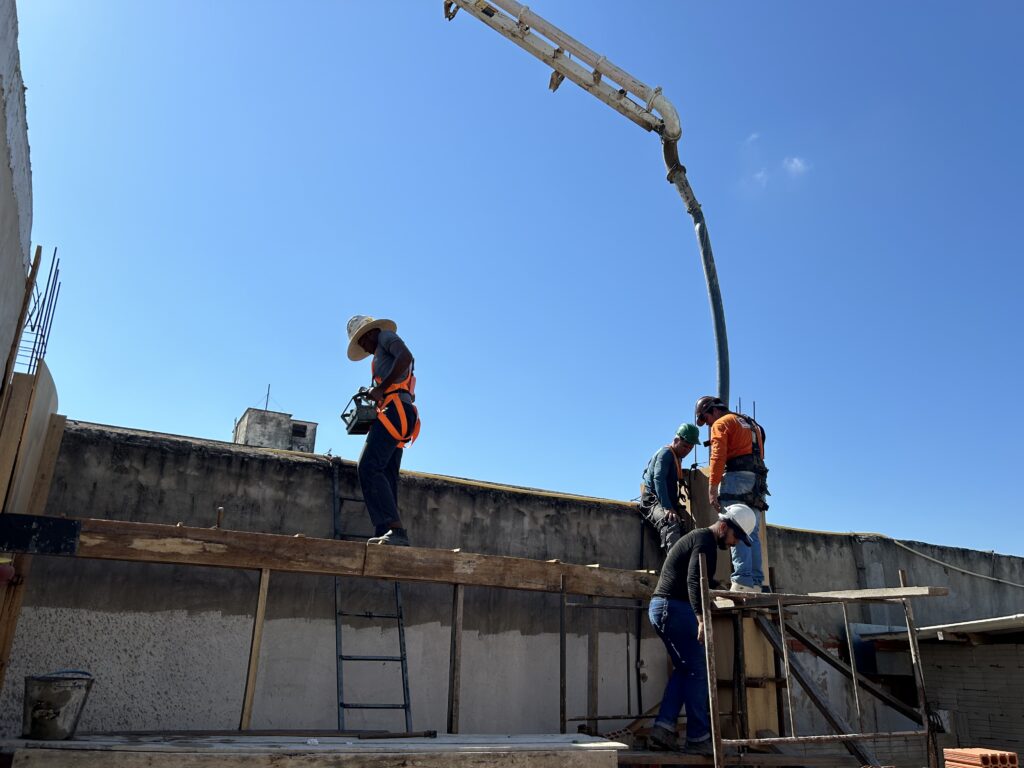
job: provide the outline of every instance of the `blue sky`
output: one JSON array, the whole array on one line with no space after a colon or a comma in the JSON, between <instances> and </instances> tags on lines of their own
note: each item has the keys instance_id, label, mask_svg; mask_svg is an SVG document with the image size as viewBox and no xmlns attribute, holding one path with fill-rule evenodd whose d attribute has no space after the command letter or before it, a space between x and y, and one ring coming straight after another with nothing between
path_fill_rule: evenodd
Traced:
<instances>
[{"instance_id":1,"label":"blue sky","mask_svg":"<svg viewBox=\"0 0 1024 768\"><path fill-rule=\"evenodd\" d=\"M646 460L715 385L715 356L708 303L691 223L664 177L659 141L568 82L552 95L545 67L465 13L446 24L437 3L22 1L18 9L34 181L34 242L60 249L64 282L48 355L68 417L230 441L233 420L271 388L270 406L319 423L318 450L355 459L362 442L345 434L337 414L370 371L345 359L344 321L354 313L393 317L416 357L423 432L403 462L407 468L614 498L633 498ZM869 532L1024 555L1017 489L1024 432L1014 415L1022 377L1020 200L1024 6L1012 2L915 4L588 2L543 1L530 6L646 83L662 86L683 117L681 154L707 218L722 286L731 348L732 390L766 427L773 523L816 529Z\"/></svg>"}]
</instances>

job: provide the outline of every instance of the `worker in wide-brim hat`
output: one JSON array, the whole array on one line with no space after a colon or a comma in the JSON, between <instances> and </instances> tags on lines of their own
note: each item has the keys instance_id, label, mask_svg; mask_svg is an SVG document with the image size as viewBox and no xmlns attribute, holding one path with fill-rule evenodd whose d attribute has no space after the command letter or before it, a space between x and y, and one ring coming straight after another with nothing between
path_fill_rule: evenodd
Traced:
<instances>
[{"instance_id":1,"label":"worker in wide-brim hat","mask_svg":"<svg viewBox=\"0 0 1024 768\"><path fill-rule=\"evenodd\" d=\"M420 422L415 400L414 357L404 342L397 334L397 325L393 320L356 315L347 322L349 360L360 361L372 355L371 370L372 386L368 393L377 406L377 420L371 426L358 462L358 475L367 511L375 527L374 537L368 543L409 546L409 538L400 518L397 501L399 474L403 451L419 434Z\"/></svg>"},{"instance_id":2,"label":"worker in wide-brim hat","mask_svg":"<svg viewBox=\"0 0 1024 768\"><path fill-rule=\"evenodd\" d=\"M686 423L678 428L671 443L659 449L650 459L644 471L640 502L640 511L644 519L652 525L659 536L661 545L666 551L687 531L693 527L692 520L680 499L680 483L682 479L681 462L699 441L699 430L695 425Z\"/></svg>"}]
</instances>

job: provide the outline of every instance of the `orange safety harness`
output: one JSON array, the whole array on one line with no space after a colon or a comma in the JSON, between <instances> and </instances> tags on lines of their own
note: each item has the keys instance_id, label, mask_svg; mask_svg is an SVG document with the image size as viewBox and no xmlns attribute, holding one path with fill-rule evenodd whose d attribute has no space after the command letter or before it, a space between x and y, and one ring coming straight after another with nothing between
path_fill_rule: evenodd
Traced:
<instances>
[{"instance_id":1,"label":"orange safety harness","mask_svg":"<svg viewBox=\"0 0 1024 768\"><path fill-rule=\"evenodd\" d=\"M388 432L397 442L400 449L405 447L415 441L420 431L420 423L417 406L411 405L416 415L415 422L410 430L404 406L399 396L399 392L408 392L414 399L416 380L414 373L414 366L410 366L409 374L402 380L392 384L385 390L385 397L377 408L377 417ZM399 425L397 428L386 414L386 410L393 401L396 405L396 409L399 417ZM375 365L371 361L371 373L373 382L377 387L382 384L383 379L375 375Z\"/></svg>"}]
</instances>

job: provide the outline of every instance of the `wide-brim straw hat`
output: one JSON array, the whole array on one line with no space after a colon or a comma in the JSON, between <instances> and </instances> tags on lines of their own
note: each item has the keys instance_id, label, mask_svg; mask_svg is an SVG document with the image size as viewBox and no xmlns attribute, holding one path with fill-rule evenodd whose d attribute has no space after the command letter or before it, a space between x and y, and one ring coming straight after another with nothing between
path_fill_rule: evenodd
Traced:
<instances>
[{"instance_id":1,"label":"wide-brim straw hat","mask_svg":"<svg viewBox=\"0 0 1024 768\"><path fill-rule=\"evenodd\" d=\"M389 319L377 319L367 316L355 315L347 322L347 330L349 341L347 355L350 360L357 361L364 359L370 355L358 343L359 339L368 332L376 329L383 330L388 330L393 332L397 330L397 324Z\"/></svg>"}]
</instances>

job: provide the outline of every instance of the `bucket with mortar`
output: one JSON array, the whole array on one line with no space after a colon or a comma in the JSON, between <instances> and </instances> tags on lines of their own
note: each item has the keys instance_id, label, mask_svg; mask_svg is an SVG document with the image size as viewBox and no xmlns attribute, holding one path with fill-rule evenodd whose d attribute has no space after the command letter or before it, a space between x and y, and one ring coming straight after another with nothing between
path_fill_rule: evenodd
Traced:
<instances>
[{"instance_id":1,"label":"bucket with mortar","mask_svg":"<svg viewBox=\"0 0 1024 768\"><path fill-rule=\"evenodd\" d=\"M23 727L23 738L35 740L61 740L73 737L93 682L92 674L79 670L62 670L53 674L25 677Z\"/></svg>"}]
</instances>

